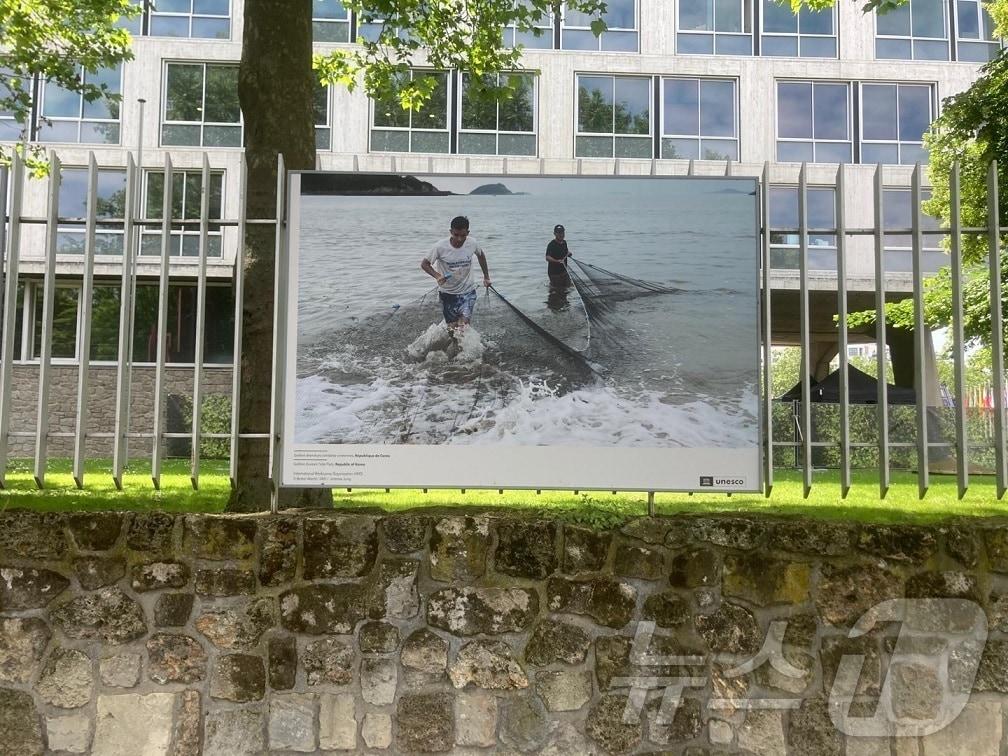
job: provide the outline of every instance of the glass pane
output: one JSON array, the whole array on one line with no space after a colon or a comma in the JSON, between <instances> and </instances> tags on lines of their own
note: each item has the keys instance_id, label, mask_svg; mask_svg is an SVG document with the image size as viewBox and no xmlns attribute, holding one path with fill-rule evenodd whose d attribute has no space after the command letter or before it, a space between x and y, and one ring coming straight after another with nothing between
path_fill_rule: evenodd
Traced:
<instances>
[{"instance_id":1,"label":"glass pane","mask_svg":"<svg viewBox=\"0 0 1008 756\"><path fill-rule=\"evenodd\" d=\"M808 227L815 229L832 228L835 224L835 195L833 189L815 188L809 188L806 193L807 201L807 210ZM828 237L835 240L834 236Z\"/></svg>"},{"instance_id":2,"label":"glass pane","mask_svg":"<svg viewBox=\"0 0 1008 756\"><path fill-rule=\"evenodd\" d=\"M617 136L615 140L615 157L624 158L636 158L649 159L653 157L653 141L649 138Z\"/></svg>"},{"instance_id":3,"label":"glass pane","mask_svg":"<svg viewBox=\"0 0 1008 756\"><path fill-rule=\"evenodd\" d=\"M701 81L700 86L700 133L705 136L736 136L735 123L734 83L727 81Z\"/></svg>"},{"instance_id":4,"label":"glass pane","mask_svg":"<svg viewBox=\"0 0 1008 756\"><path fill-rule=\"evenodd\" d=\"M663 138L661 141L661 157L664 159L698 159L700 155L699 150L699 139L669 138Z\"/></svg>"},{"instance_id":5,"label":"glass pane","mask_svg":"<svg viewBox=\"0 0 1008 756\"><path fill-rule=\"evenodd\" d=\"M496 136L493 134L483 134L459 133L458 150L460 154L476 154L491 155L496 154Z\"/></svg>"},{"instance_id":6,"label":"glass pane","mask_svg":"<svg viewBox=\"0 0 1008 756\"><path fill-rule=\"evenodd\" d=\"M62 170L58 196L58 215L62 218L85 218L87 210L87 170L70 168Z\"/></svg>"},{"instance_id":7,"label":"glass pane","mask_svg":"<svg viewBox=\"0 0 1008 756\"><path fill-rule=\"evenodd\" d=\"M815 83L814 88L814 134L816 139L848 139L848 84L831 84Z\"/></svg>"},{"instance_id":8,"label":"glass pane","mask_svg":"<svg viewBox=\"0 0 1008 756\"><path fill-rule=\"evenodd\" d=\"M75 118L80 116L82 96L78 93L67 90L51 82L46 82L43 89L43 102L42 115L48 117L70 117Z\"/></svg>"},{"instance_id":9,"label":"glass pane","mask_svg":"<svg viewBox=\"0 0 1008 756\"><path fill-rule=\"evenodd\" d=\"M463 73L461 79L462 98L461 113L461 128L466 129L495 130L497 126L497 101L482 92L483 84L469 74ZM492 84L495 82L487 80L485 84Z\"/></svg>"},{"instance_id":10,"label":"glass pane","mask_svg":"<svg viewBox=\"0 0 1008 756\"><path fill-rule=\"evenodd\" d=\"M349 14L339 0L313 0L313 19L349 19Z\"/></svg>"},{"instance_id":11,"label":"glass pane","mask_svg":"<svg viewBox=\"0 0 1008 756\"><path fill-rule=\"evenodd\" d=\"M878 13L876 17L876 26L877 34L891 36L910 36L911 28L910 3L908 2L884 13Z\"/></svg>"},{"instance_id":12,"label":"glass pane","mask_svg":"<svg viewBox=\"0 0 1008 756\"><path fill-rule=\"evenodd\" d=\"M833 35L833 13L832 9L826 9L819 11L813 11L808 8L803 6L798 15L800 33L805 34Z\"/></svg>"},{"instance_id":13,"label":"glass pane","mask_svg":"<svg viewBox=\"0 0 1008 756\"><path fill-rule=\"evenodd\" d=\"M175 179L183 188L184 194L184 204L180 214L173 213L173 217L185 219L199 219L201 210L200 205L202 196L201 185L201 174L197 172L186 172L183 177L176 176Z\"/></svg>"},{"instance_id":14,"label":"glass pane","mask_svg":"<svg viewBox=\"0 0 1008 756\"><path fill-rule=\"evenodd\" d=\"M192 8L192 0L157 0L157 11L169 13L180 13L187 14L191 12Z\"/></svg>"},{"instance_id":15,"label":"glass pane","mask_svg":"<svg viewBox=\"0 0 1008 756\"><path fill-rule=\"evenodd\" d=\"M578 76L578 131L590 133L612 133L613 127L613 89L614 83L612 77Z\"/></svg>"},{"instance_id":16,"label":"glass pane","mask_svg":"<svg viewBox=\"0 0 1008 756\"><path fill-rule=\"evenodd\" d=\"M679 54L713 54L713 41L712 35L688 34L679 34L677 37L677 45Z\"/></svg>"},{"instance_id":17,"label":"glass pane","mask_svg":"<svg viewBox=\"0 0 1008 756\"><path fill-rule=\"evenodd\" d=\"M240 106L238 96L238 66L228 66L206 65L206 88L205 121L219 123L240 123Z\"/></svg>"},{"instance_id":18,"label":"glass pane","mask_svg":"<svg viewBox=\"0 0 1008 756\"><path fill-rule=\"evenodd\" d=\"M916 60L948 60L948 43L945 41L915 41L913 44L913 58Z\"/></svg>"},{"instance_id":19,"label":"glass pane","mask_svg":"<svg viewBox=\"0 0 1008 756\"><path fill-rule=\"evenodd\" d=\"M426 74L436 80L436 86L429 100L417 111L412 114L412 124L413 128L436 129L447 129L447 74L441 73Z\"/></svg>"},{"instance_id":20,"label":"glass pane","mask_svg":"<svg viewBox=\"0 0 1008 756\"><path fill-rule=\"evenodd\" d=\"M810 57L833 58L837 58L837 45L835 37L802 37L800 40L800 48L799 55L803 57Z\"/></svg>"},{"instance_id":21,"label":"glass pane","mask_svg":"<svg viewBox=\"0 0 1008 756\"><path fill-rule=\"evenodd\" d=\"M763 0L763 32L796 33L798 28L798 18L791 10L789 3L782 4L771 0Z\"/></svg>"},{"instance_id":22,"label":"glass pane","mask_svg":"<svg viewBox=\"0 0 1008 756\"><path fill-rule=\"evenodd\" d=\"M504 131L511 131L532 132L534 128L533 80L531 76L512 77L516 80L517 86L512 97L499 102L499 128Z\"/></svg>"},{"instance_id":23,"label":"glass pane","mask_svg":"<svg viewBox=\"0 0 1008 756\"><path fill-rule=\"evenodd\" d=\"M929 86L900 85L898 90L899 110L899 141L920 141L931 122L931 90Z\"/></svg>"},{"instance_id":24,"label":"glass pane","mask_svg":"<svg viewBox=\"0 0 1008 756\"><path fill-rule=\"evenodd\" d=\"M118 337L120 313L120 292L117 287L107 286L95 286L92 295L92 312L90 328L91 335L90 342L90 359L97 361L113 361L117 359L118 353Z\"/></svg>"},{"instance_id":25,"label":"glass pane","mask_svg":"<svg viewBox=\"0 0 1008 756\"><path fill-rule=\"evenodd\" d=\"M207 126L204 130L204 146L211 147L240 147L242 142L242 131L240 127L224 126Z\"/></svg>"},{"instance_id":26,"label":"glass pane","mask_svg":"<svg viewBox=\"0 0 1008 756\"><path fill-rule=\"evenodd\" d=\"M999 45L990 43L960 42L958 46L958 60L965 62L986 62L995 58L1000 50Z\"/></svg>"},{"instance_id":27,"label":"glass pane","mask_svg":"<svg viewBox=\"0 0 1008 756\"><path fill-rule=\"evenodd\" d=\"M371 150L376 151L384 151L405 152L409 152L409 133L406 131L390 131L378 129L371 130Z\"/></svg>"},{"instance_id":28,"label":"glass pane","mask_svg":"<svg viewBox=\"0 0 1008 756\"><path fill-rule=\"evenodd\" d=\"M410 152L437 153L447 153L449 150L449 137L447 133L413 131L410 147Z\"/></svg>"},{"instance_id":29,"label":"glass pane","mask_svg":"<svg viewBox=\"0 0 1008 756\"><path fill-rule=\"evenodd\" d=\"M707 160L725 160L729 159L738 160L738 146L736 140L727 140L703 139L701 145L701 158Z\"/></svg>"},{"instance_id":30,"label":"glass pane","mask_svg":"<svg viewBox=\"0 0 1008 756\"><path fill-rule=\"evenodd\" d=\"M771 187L769 199L770 228L796 228L798 224L798 196L796 188L786 187Z\"/></svg>"},{"instance_id":31,"label":"glass pane","mask_svg":"<svg viewBox=\"0 0 1008 756\"><path fill-rule=\"evenodd\" d=\"M119 233L109 232L95 233L95 254L100 255L106 255L121 256L123 251L123 235Z\"/></svg>"},{"instance_id":32,"label":"glass pane","mask_svg":"<svg viewBox=\"0 0 1008 756\"><path fill-rule=\"evenodd\" d=\"M316 42L343 43L349 42L349 23L343 22L317 21L313 23L313 39Z\"/></svg>"},{"instance_id":33,"label":"glass pane","mask_svg":"<svg viewBox=\"0 0 1008 756\"><path fill-rule=\"evenodd\" d=\"M579 137L576 138L575 153L575 157L613 157L613 142L611 137Z\"/></svg>"},{"instance_id":34,"label":"glass pane","mask_svg":"<svg viewBox=\"0 0 1008 756\"><path fill-rule=\"evenodd\" d=\"M779 82L777 89L778 100L777 125L778 136L785 138L803 138L807 139L812 137L812 85L808 82Z\"/></svg>"},{"instance_id":35,"label":"glass pane","mask_svg":"<svg viewBox=\"0 0 1008 756\"><path fill-rule=\"evenodd\" d=\"M979 19L979 15L977 11L977 3L965 0L960 0L957 4L957 33L960 38L980 39Z\"/></svg>"},{"instance_id":36,"label":"glass pane","mask_svg":"<svg viewBox=\"0 0 1008 756\"><path fill-rule=\"evenodd\" d=\"M927 151L922 145L901 143L900 148L900 163L906 165L913 165L918 162L925 164L928 162L929 158Z\"/></svg>"},{"instance_id":37,"label":"glass pane","mask_svg":"<svg viewBox=\"0 0 1008 756\"><path fill-rule=\"evenodd\" d=\"M650 134L650 80L642 78L628 78L616 77L615 83L614 128L616 134Z\"/></svg>"},{"instance_id":38,"label":"glass pane","mask_svg":"<svg viewBox=\"0 0 1008 756\"><path fill-rule=\"evenodd\" d=\"M912 22L912 36L919 37L943 38L947 36L945 22L945 4L943 0L911 0L907 3L910 7Z\"/></svg>"},{"instance_id":39,"label":"glass pane","mask_svg":"<svg viewBox=\"0 0 1008 756\"><path fill-rule=\"evenodd\" d=\"M70 142L75 143L79 141L79 121L54 121L49 123L43 122L39 123L38 136L38 141L63 142Z\"/></svg>"},{"instance_id":40,"label":"glass pane","mask_svg":"<svg viewBox=\"0 0 1008 756\"><path fill-rule=\"evenodd\" d=\"M320 126L325 126L329 123L328 100L328 89L316 81L315 87L313 107L315 119L313 125Z\"/></svg>"},{"instance_id":41,"label":"glass pane","mask_svg":"<svg viewBox=\"0 0 1008 756\"><path fill-rule=\"evenodd\" d=\"M532 32L517 32L515 35L516 39L516 43L532 49L553 49L553 37L552 30L548 29L542 34L537 36ZM509 35L512 30L508 30Z\"/></svg>"},{"instance_id":42,"label":"glass pane","mask_svg":"<svg viewBox=\"0 0 1008 756\"><path fill-rule=\"evenodd\" d=\"M56 358L74 358L76 353L78 289L58 287L54 289L51 346L51 357ZM40 287L36 290L34 322L34 346L33 355L40 356L42 351L42 334L44 309L44 298Z\"/></svg>"},{"instance_id":43,"label":"glass pane","mask_svg":"<svg viewBox=\"0 0 1008 756\"><path fill-rule=\"evenodd\" d=\"M606 13L603 18L610 29L636 29L635 14L635 0L608 0Z\"/></svg>"},{"instance_id":44,"label":"glass pane","mask_svg":"<svg viewBox=\"0 0 1008 756\"><path fill-rule=\"evenodd\" d=\"M777 141L777 160L783 162L799 162L812 161L814 156L813 146L811 142L789 142Z\"/></svg>"},{"instance_id":45,"label":"glass pane","mask_svg":"<svg viewBox=\"0 0 1008 756\"><path fill-rule=\"evenodd\" d=\"M193 12L196 14L208 15L229 16L229 0L193 0Z\"/></svg>"},{"instance_id":46,"label":"glass pane","mask_svg":"<svg viewBox=\"0 0 1008 756\"><path fill-rule=\"evenodd\" d=\"M56 250L57 254L83 254L85 245L84 232L80 230L69 229L65 230L61 229L57 231L56 246Z\"/></svg>"},{"instance_id":47,"label":"glass pane","mask_svg":"<svg viewBox=\"0 0 1008 756\"><path fill-rule=\"evenodd\" d=\"M79 138L81 143L90 144L118 144L120 140L120 127L118 123L106 122L91 122L85 121L80 124L80 134Z\"/></svg>"},{"instance_id":48,"label":"glass pane","mask_svg":"<svg viewBox=\"0 0 1008 756\"><path fill-rule=\"evenodd\" d=\"M730 55L752 55L752 37L748 34L718 34L715 38L715 51L717 54Z\"/></svg>"},{"instance_id":49,"label":"glass pane","mask_svg":"<svg viewBox=\"0 0 1008 756\"><path fill-rule=\"evenodd\" d=\"M719 32L741 32L746 30L743 27L743 13L741 0L714 0L715 20L715 30Z\"/></svg>"},{"instance_id":50,"label":"glass pane","mask_svg":"<svg viewBox=\"0 0 1008 756\"><path fill-rule=\"evenodd\" d=\"M533 135L519 134L500 134L498 141L498 154L506 155L534 156L536 153L536 137Z\"/></svg>"},{"instance_id":51,"label":"glass pane","mask_svg":"<svg viewBox=\"0 0 1008 756\"><path fill-rule=\"evenodd\" d=\"M408 127L410 122L410 112L402 107L398 94L401 84L394 80L391 87L391 91L387 93L386 97L373 101L373 125L380 127ZM399 75L398 82L404 82L405 76Z\"/></svg>"},{"instance_id":52,"label":"glass pane","mask_svg":"<svg viewBox=\"0 0 1008 756\"><path fill-rule=\"evenodd\" d=\"M864 84L862 88L862 134L865 139L874 140L895 140L897 136L897 87L893 84Z\"/></svg>"},{"instance_id":53,"label":"glass pane","mask_svg":"<svg viewBox=\"0 0 1008 756\"><path fill-rule=\"evenodd\" d=\"M196 17L193 19L191 37L193 38L206 39L230 39L230 20L225 18L224 19L214 18L204 18Z\"/></svg>"},{"instance_id":54,"label":"glass pane","mask_svg":"<svg viewBox=\"0 0 1008 756\"><path fill-rule=\"evenodd\" d=\"M562 49L571 50L583 50L594 51L599 49L599 39L590 31L569 29L565 27L562 36Z\"/></svg>"},{"instance_id":55,"label":"glass pane","mask_svg":"<svg viewBox=\"0 0 1008 756\"><path fill-rule=\"evenodd\" d=\"M638 49L638 32L634 31L607 31L601 37L601 50L608 51L636 52Z\"/></svg>"},{"instance_id":56,"label":"glass pane","mask_svg":"<svg viewBox=\"0 0 1008 756\"><path fill-rule=\"evenodd\" d=\"M203 94L203 65L169 64L167 68L165 118L169 121L181 121L200 122ZM186 144L187 142L167 142L171 144ZM196 142L189 142L198 145L198 137Z\"/></svg>"},{"instance_id":57,"label":"glass pane","mask_svg":"<svg viewBox=\"0 0 1008 756\"><path fill-rule=\"evenodd\" d=\"M591 22L598 17L586 13L568 8L564 8L563 23L565 28L581 27L585 28L590 27Z\"/></svg>"},{"instance_id":58,"label":"glass pane","mask_svg":"<svg viewBox=\"0 0 1008 756\"><path fill-rule=\"evenodd\" d=\"M815 145L815 161L823 163L850 163L852 158L852 147L850 143L827 143L817 142Z\"/></svg>"},{"instance_id":59,"label":"glass pane","mask_svg":"<svg viewBox=\"0 0 1008 756\"><path fill-rule=\"evenodd\" d=\"M680 0L679 7L679 30L697 30L714 31L713 10L713 0Z\"/></svg>"},{"instance_id":60,"label":"glass pane","mask_svg":"<svg viewBox=\"0 0 1008 756\"><path fill-rule=\"evenodd\" d=\"M799 52L798 37L780 37L764 36L762 40L761 55L766 56L793 57L798 56Z\"/></svg>"},{"instance_id":61,"label":"glass pane","mask_svg":"<svg viewBox=\"0 0 1008 756\"><path fill-rule=\"evenodd\" d=\"M664 133L675 135L699 135L699 81L694 79L664 79L663 83L664 89Z\"/></svg>"},{"instance_id":62,"label":"glass pane","mask_svg":"<svg viewBox=\"0 0 1008 756\"><path fill-rule=\"evenodd\" d=\"M152 14L150 20L150 36L179 37L189 37L189 18L186 16L165 16Z\"/></svg>"},{"instance_id":63,"label":"glass pane","mask_svg":"<svg viewBox=\"0 0 1008 756\"><path fill-rule=\"evenodd\" d=\"M876 49L876 57L880 59L894 59L907 60L912 59L912 43L908 40L882 39L877 39L875 47Z\"/></svg>"},{"instance_id":64,"label":"glass pane","mask_svg":"<svg viewBox=\"0 0 1008 756\"><path fill-rule=\"evenodd\" d=\"M126 176L125 171L105 170L99 170L98 175L97 188L96 217L103 219L116 218L123 218L125 213ZM86 180L86 171L82 171L85 175Z\"/></svg>"}]
</instances>

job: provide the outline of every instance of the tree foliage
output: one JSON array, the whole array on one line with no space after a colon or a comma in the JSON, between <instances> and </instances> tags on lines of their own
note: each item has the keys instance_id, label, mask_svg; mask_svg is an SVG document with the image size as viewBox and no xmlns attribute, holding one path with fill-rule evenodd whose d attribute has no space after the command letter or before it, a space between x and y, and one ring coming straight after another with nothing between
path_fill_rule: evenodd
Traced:
<instances>
[{"instance_id":1,"label":"tree foliage","mask_svg":"<svg viewBox=\"0 0 1008 756\"><path fill-rule=\"evenodd\" d=\"M27 127L31 115L33 77L38 76L65 89L80 93L88 103L105 97L115 100L119 95L110 93L104 83L93 84L82 79L81 70L93 73L132 58L130 33L116 24L124 17L132 17L141 11L128 0L0 0L0 112L11 115L15 121ZM35 173L46 172L45 163L36 155L29 155L29 166ZM9 155L0 149L0 160L9 160Z\"/></svg>"}]
</instances>

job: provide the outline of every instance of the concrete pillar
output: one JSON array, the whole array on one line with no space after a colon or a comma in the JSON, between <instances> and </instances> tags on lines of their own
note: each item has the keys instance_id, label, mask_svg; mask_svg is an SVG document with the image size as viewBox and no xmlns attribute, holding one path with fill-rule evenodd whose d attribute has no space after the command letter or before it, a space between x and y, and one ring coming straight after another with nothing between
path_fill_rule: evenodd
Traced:
<instances>
[{"instance_id":1,"label":"concrete pillar","mask_svg":"<svg viewBox=\"0 0 1008 756\"><path fill-rule=\"evenodd\" d=\"M810 349L809 358L811 382L814 383L822 380L829 375L831 361L838 353L838 342L834 339L827 340L812 338L810 342Z\"/></svg>"}]
</instances>

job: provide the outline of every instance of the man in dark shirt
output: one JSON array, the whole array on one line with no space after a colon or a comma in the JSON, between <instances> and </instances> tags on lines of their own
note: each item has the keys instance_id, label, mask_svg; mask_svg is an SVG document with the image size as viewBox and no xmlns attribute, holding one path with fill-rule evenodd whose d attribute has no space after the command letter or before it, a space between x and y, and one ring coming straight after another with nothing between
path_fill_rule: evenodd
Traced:
<instances>
[{"instance_id":1,"label":"man in dark shirt","mask_svg":"<svg viewBox=\"0 0 1008 756\"><path fill-rule=\"evenodd\" d=\"M548 263L548 276L552 286L560 287L569 285L570 281L567 270L567 258L572 256L565 240L565 230L563 225L558 224L554 228L554 239L548 243L545 256Z\"/></svg>"}]
</instances>

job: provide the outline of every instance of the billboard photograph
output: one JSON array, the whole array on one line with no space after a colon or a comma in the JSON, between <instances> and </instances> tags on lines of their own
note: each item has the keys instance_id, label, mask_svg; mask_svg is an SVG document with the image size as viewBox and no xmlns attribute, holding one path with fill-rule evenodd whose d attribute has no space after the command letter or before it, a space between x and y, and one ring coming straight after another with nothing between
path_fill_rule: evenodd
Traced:
<instances>
[{"instance_id":1,"label":"billboard photograph","mask_svg":"<svg viewBox=\"0 0 1008 756\"><path fill-rule=\"evenodd\" d=\"M292 486L554 488L641 490L755 490L759 489L758 339L758 184L753 178L488 176L304 172L291 174L287 271L282 452L283 483Z\"/></svg>"}]
</instances>

